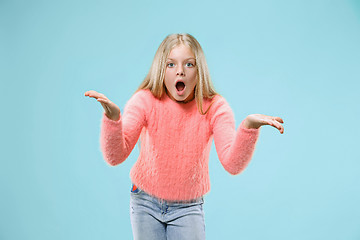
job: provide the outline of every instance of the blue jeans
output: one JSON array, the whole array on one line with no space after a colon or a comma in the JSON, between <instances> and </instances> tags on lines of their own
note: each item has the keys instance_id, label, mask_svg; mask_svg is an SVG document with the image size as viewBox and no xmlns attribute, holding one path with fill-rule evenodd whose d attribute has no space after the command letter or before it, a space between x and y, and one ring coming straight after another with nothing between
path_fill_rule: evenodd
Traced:
<instances>
[{"instance_id":1,"label":"blue jeans","mask_svg":"<svg viewBox=\"0 0 360 240\"><path fill-rule=\"evenodd\" d=\"M203 205L204 201L202 197L191 202L183 203L170 202L156 198L139 189L130 193L130 216L133 234L135 240L199 240L205 240L205 227Z\"/></svg>"}]
</instances>

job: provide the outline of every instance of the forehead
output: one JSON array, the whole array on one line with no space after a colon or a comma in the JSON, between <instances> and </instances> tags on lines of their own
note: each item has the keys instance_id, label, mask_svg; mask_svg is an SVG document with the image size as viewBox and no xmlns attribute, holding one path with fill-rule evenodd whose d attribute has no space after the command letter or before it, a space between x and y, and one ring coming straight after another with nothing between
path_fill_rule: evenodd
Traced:
<instances>
[{"instance_id":1,"label":"forehead","mask_svg":"<svg viewBox=\"0 0 360 240\"><path fill-rule=\"evenodd\" d=\"M170 52L168 56L168 58L195 58L195 56L193 52L190 47L183 44L178 44L180 45L175 46Z\"/></svg>"}]
</instances>

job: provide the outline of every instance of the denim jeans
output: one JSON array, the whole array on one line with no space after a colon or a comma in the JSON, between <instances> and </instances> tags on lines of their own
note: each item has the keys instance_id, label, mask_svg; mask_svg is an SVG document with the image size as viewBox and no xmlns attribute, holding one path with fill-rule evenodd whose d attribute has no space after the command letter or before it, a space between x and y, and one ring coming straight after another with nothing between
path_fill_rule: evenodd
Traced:
<instances>
[{"instance_id":1,"label":"denim jeans","mask_svg":"<svg viewBox=\"0 0 360 240\"><path fill-rule=\"evenodd\" d=\"M202 197L191 202L183 203L170 202L156 198L139 189L130 193L130 216L133 234L135 240L205 240L205 227L203 205L204 201Z\"/></svg>"}]
</instances>

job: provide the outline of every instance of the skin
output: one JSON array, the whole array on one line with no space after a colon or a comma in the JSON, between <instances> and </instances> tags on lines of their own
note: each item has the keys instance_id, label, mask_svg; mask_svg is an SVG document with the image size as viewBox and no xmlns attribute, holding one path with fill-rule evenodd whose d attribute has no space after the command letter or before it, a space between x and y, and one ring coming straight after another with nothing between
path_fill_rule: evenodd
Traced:
<instances>
[{"instance_id":1,"label":"skin","mask_svg":"<svg viewBox=\"0 0 360 240\"><path fill-rule=\"evenodd\" d=\"M104 94L96 92L97 91L91 90L86 92L85 91L85 96L87 96L91 98L95 98L98 102L100 102L102 106L105 111L106 116L110 119L114 121L118 121L120 117L120 108L114 103L107 98Z\"/></svg>"},{"instance_id":2,"label":"skin","mask_svg":"<svg viewBox=\"0 0 360 240\"><path fill-rule=\"evenodd\" d=\"M172 49L167 59L166 66L164 83L167 91L168 96L173 100L181 103L185 103L194 99L194 89L197 83L197 70L196 65L195 56L191 49L187 45L180 44ZM177 94L176 83L177 80L182 80L185 84L185 92L181 95Z\"/></svg>"},{"instance_id":3,"label":"skin","mask_svg":"<svg viewBox=\"0 0 360 240\"><path fill-rule=\"evenodd\" d=\"M183 104L194 99L194 89L197 83L197 69L194 54L188 46L181 44L172 49L167 59L167 63L164 83L169 97L180 104ZM250 114L244 120L244 127L250 129L257 129L264 125L269 125L279 130L282 135L284 132L284 128L282 124L284 122L282 118L278 117L269 116L261 114ZM103 94L97 92L93 90L85 92L85 96L96 99L101 104L105 111L106 116L111 120L118 121L120 117L120 108ZM185 91L181 96L177 94L175 82L180 78L186 85Z\"/></svg>"}]
</instances>

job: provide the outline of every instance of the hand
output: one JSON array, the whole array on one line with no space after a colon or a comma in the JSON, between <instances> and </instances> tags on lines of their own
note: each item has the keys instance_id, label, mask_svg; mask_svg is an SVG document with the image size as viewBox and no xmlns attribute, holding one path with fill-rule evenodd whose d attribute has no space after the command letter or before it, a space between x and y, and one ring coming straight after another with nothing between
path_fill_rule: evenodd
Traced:
<instances>
[{"instance_id":1,"label":"hand","mask_svg":"<svg viewBox=\"0 0 360 240\"><path fill-rule=\"evenodd\" d=\"M256 129L264 125L269 125L274 127L278 129L282 135L284 132L284 128L281 123L284 123L283 119L279 117L274 117L261 114L252 114L248 116L247 116L244 121L244 126L247 128L256 128Z\"/></svg>"},{"instance_id":2,"label":"hand","mask_svg":"<svg viewBox=\"0 0 360 240\"><path fill-rule=\"evenodd\" d=\"M120 109L117 105L112 102L103 94L97 92L93 90L91 90L86 92L85 91L85 96L91 97L97 99L98 102L100 102L105 111L106 116L112 120L115 121L119 120L120 116Z\"/></svg>"}]
</instances>

